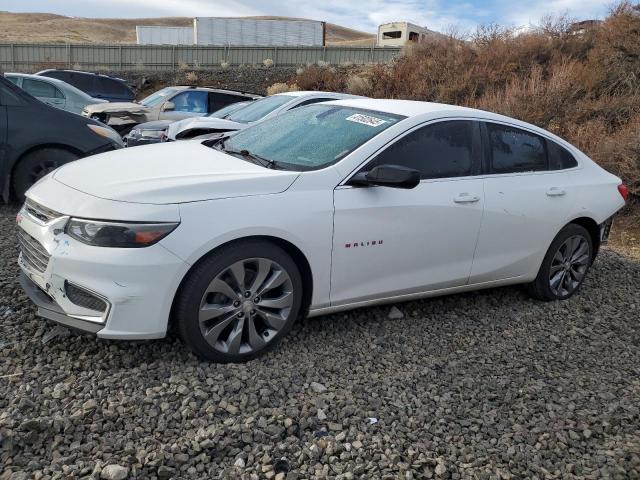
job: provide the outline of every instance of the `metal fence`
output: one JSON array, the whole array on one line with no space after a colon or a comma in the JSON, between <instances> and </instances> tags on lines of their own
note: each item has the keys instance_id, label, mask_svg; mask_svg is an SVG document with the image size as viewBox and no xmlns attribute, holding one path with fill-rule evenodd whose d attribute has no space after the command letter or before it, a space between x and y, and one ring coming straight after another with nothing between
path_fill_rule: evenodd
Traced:
<instances>
[{"instance_id":1,"label":"metal fence","mask_svg":"<svg viewBox=\"0 0 640 480\"><path fill-rule=\"evenodd\" d=\"M6 44L0 44L0 69L5 71L18 70L22 71L49 68L101 69L110 71L139 69L160 71L181 68L203 68L218 67L225 63L232 65L258 65L269 59L277 66L287 66L302 65L324 62L336 65L349 63L353 64L386 63L399 54L400 48L382 47L340 47L336 46L316 47L262 47L228 46L222 47L200 46L142 45L61 44Z\"/></svg>"}]
</instances>

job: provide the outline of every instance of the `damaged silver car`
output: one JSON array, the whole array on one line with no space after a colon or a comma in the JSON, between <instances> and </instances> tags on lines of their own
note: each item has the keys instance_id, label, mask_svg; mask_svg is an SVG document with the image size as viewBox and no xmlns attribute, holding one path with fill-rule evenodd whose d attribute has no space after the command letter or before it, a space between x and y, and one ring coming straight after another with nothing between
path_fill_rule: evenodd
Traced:
<instances>
[{"instance_id":1,"label":"damaged silver car","mask_svg":"<svg viewBox=\"0 0 640 480\"><path fill-rule=\"evenodd\" d=\"M257 99L261 95L235 91L203 87L181 86L165 87L138 102L116 102L88 105L82 110L82 115L109 125L123 135L127 133L138 124L156 120L166 120L175 121L191 117L203 116L214 112L230 104Z\"/></svg>"}]
</instances>

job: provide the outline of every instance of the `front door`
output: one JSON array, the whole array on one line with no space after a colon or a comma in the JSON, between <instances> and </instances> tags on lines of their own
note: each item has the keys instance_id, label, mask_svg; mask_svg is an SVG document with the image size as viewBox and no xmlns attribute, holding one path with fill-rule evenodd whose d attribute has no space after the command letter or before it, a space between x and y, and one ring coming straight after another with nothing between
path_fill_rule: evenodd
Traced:
<instances>
[{"instance_id":1,"label":"front door","mask_svg":"<svg viewBox=\"0 0 640 480\"><path fill-rule=\"evenodd\" d=\"M421 174L421 183L412 190L386 187L360 187L345 185L337 187L334 193L335 218L332 263L331 302L332 306L465 285L470 273L484 206L483 179L476 177L480 167L479 128L477 122L465 120L450 120L419 127L388 146L360 171L368 171L375 165L390 164L400 165L418 170Z\"/></svg>"}]
</instances>

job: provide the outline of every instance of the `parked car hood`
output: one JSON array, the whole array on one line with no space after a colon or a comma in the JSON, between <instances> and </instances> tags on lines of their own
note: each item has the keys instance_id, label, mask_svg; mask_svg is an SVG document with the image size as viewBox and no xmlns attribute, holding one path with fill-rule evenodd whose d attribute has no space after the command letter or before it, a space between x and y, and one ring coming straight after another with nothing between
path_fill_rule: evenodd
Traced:
<instances>
[{"instance_id":1,"label":"parked car hood","mask_svg":"<svg viewBox=\"0 0 640 480\"><path fill-rule=\"evenodd\" d=\"M196 117L194 118L189 118L174 122L169 126L167 134L168 138L175 140L177 135L187 130L198 128L229 130L239 130L247 127L249 125L220 118L204 117Z\"/></svg>"},{"instance_id":2,"label":"parked car hood","mask_svg":"<svg viewBox=\"0 0 640 480\"><path fill-rule=\"evenodd\" d=\"M279 193L287 190L300 173L296 172L268 169L208 147L197 141L182 141L175 143L166 143L136 147L135 151L127 149L104 153L69 163L59 168L53 175L54 180L79 191L99 198L126 202L156 204L170 204L236 197Z\"/></svg>"},{"instance_id":3,"label":"parked car hood","mask_svg":"<svg viewBox=\"0 0 640 480\"><path fill-rule=\"evenodd\" d=\"M163 130L167 128L171 123L175 123L171 120L156 120L154 121L146 122L138 124L134 129L143 130Z\"/></svg>"},{"instance_id":4,"label":"parked car hood","mask_svg":"<svg viewBox=\"0 0 640 480\"><path fill-rule=\"evenodd\" d=\"M127 113L144 113L149 112L148 108L140 104L132 102L108 102L104 103L99 103L85 106L85 111L92 113L100 113L104 112L111 113L116 113L120 112Z\"/></svg>"}]
</instances>

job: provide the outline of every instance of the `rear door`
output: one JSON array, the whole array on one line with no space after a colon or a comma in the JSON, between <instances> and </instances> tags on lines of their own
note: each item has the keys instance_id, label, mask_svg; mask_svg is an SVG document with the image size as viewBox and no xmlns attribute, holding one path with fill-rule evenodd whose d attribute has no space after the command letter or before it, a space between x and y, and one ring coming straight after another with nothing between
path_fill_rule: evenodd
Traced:
<instances>
[{"instance_id":1,"label":"rear door","mask_svg":"<svg viewBox=\"0 0 640 480\"><path fill-rule=\"evenodd\" d=\"M550 160L548 141L537 133L507 124L486 121L483 125L483 138L485 147L486 169L487 174L484 179L485 211L470 279L470 283L480 283L497 280L516 279L536 271L553 238L563 225L570 208L571 197L567 193L567 174L562 170L555 170Z\"/></svg>"},{"instance_id":2,"label":"rear door","mask_svg":"<svg viewBox=\"0 0 640 480\"><path fill-rule=\"evenodd\" d=\"M29 78L23 78L22 87L25 91L47 104L64 110L66 106L66 99L62 92L54 85L44 80L36 80Z\"/></svg>"}]
</instances>

